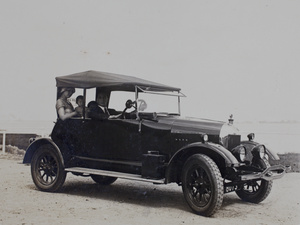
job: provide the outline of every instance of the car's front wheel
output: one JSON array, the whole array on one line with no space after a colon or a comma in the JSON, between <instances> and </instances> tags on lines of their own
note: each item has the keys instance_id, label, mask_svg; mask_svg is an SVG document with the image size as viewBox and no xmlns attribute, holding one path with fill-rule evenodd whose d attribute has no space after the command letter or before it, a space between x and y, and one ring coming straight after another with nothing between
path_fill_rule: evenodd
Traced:
<instances>
[{"instance_id":1,"label":"car's front wheel","mask_svg":"<svg viewBox=\"0 0 300 225\"><path fill-rule=\"evenodd\" d=\"M101 185L109 185L116 181L118 179L115 177L104 176L98 175L91 175L91 178L97 183Z\"/></svg>"},{"instance_id":2,"label":"car's front wheel","mask_svg":"<svg viewBox=\"0 0 300 225\"><path fill-rule=\"evenodd\" d=\"M210 216L216 212L221 206L223 201L223 195L224 191L223 182L219 169L215 162L209 157L205 155L201 154L195 154L188 159L184 165L182 175L182 187L185 199L192 210L199 215Z\"/></svg>"},{"instance_id":3,"label":"car's front wheel","mask_svg":"<svg viewBox=\"0 0 300 225\"><path fill-rule=\"evenodd\" d=\"M268 195L270 194L273 182L274 181L268 181L264 180L260 179L262 180L251 180L244 183L241 189L241 190L236 191L236 194L244 201L255 203L258 203L262 201L267 198ZM257 160L257 162L253 165L261 169L265 169L270 166L269 162L267 160L259 159L261 160Z\"/></svg>"},{"instance_id":4,"label":"car's front wheel","mask_svg":"<svg viewBox=\"0 0 300 225\"><path fill-rule=\"evenodd\" d=\"M64 170L63 164L56 150L54 150L54 147L50 145L43 145L38 148L33 156L31 163L31 173L33 181L38 189L44 191L54 192L59 190L62 186L64 182L66 177L66 173Z\"/></svg>"}]
</instances>

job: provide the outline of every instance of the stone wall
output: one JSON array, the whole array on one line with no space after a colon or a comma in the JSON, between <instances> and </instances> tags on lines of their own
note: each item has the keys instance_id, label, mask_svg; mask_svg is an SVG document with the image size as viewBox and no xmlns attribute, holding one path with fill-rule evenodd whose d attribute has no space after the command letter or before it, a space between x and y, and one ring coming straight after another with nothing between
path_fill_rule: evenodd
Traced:
<instances>
[{"instance_id":1,"label":"stone wall","mask_svg":"<svg viewBox=\"0 0 300 225\"><path fill-rule=\"evenodd\" d=\"M8 145L16 146L20 149L26 150L29 144L29 139L38 135L34 134L19 134L15 133L13 134L7 133L6 135L6 139L5 144ZM3 138L3 134L0 134L0 144L2 145Z\"/></svg>"}]
</instances>

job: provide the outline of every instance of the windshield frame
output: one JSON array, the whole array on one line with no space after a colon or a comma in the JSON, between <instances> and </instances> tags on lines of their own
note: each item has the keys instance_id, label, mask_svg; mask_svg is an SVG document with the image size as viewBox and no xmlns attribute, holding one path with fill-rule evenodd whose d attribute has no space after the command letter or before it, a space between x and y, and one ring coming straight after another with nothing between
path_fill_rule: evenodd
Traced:
<instances>
[{"instance_id":1,"label":"windshield frame","mask_svg":"<svg viewBox=\"0 0 300 225\"><path fill-rule=\"evenodd\" d=\"M144 89L141 87L137 85L135 87L135 105L137 109L137 112L139 112L138 110L137 103L139 98L139 94L140 92L149 94L160 95L172 96L177 97L178 105L178 114L180 117L181 113L181 104L180 98L182 97L186 97L186 95L181 92L179 91L181 90L176 91L160 92L155 91L151 91Z\"/></svg>"}]
</instances>

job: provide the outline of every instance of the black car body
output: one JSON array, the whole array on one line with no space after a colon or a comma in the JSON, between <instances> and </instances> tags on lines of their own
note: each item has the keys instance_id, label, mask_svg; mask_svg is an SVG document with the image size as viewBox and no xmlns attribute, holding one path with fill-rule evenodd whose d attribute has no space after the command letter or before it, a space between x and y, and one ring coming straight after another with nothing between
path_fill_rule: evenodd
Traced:
<instances>
[{"instance_id":1,"label":"black car body","mask_svg":"<svg viewBox=\"0 0 300 225\"><path fill-rule=\"evenodd\" d=\"M113 183L117 178L151 182L157 184L166 184L175 182L182 186L185 199L193 211L202 215L209 216L216 212L221 206L224 193L235 191L241 199L257 203L263 201L271 191L272 180L282 177L285 171L283 165L270 165L268 161L270 158L275 161L279 159L277 155L263 145L253 141L254 134L248 134L249 140L242 141L238 130L234 127L232 118L227 122L214 121L204 119L186 118L180 117L180 98L184 97L179 88L172 87L148 81L133 77L93 71L57 77L57 99L61 89L67 87L81 89L85 105L88 106L87 91L95 90L91 100L95 100L98 93L103 92L110 97L115 92L131 93L134 97L126 102L124 109L117 109L119 116L107 119L96 119L88 116L89 108L84 108L83 117L76 117L65 120L58 119L54 127L50 138L41 138L36 140L28 147L23 163L31 163L32 180L41 191L57 191L63 185L67 172L71 172L76 175L89 175L98 183L105 185ZM176 99L179 111L174 113L154 111L145 112L139 104L141 93L151 95L166 96ZM154 105L162 106L156 101ZM128 112L131 107L133 112Z\"/></svg>"}]
</instances>

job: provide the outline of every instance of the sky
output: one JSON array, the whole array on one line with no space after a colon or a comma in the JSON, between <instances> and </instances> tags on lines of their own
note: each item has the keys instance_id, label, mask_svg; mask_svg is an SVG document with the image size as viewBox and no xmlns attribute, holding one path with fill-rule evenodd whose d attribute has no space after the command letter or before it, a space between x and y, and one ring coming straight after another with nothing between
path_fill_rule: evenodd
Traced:
<instances>
[{"instance_id":1,"label":"sky","mask_svg":"<svg viewBox=\"0 0 300 225\"><path fill-rule=\"evenodd\" d=\"M0 121L56 120L55 106L56 96L55 77L90 70L94 70L129 75L181 88L187 98L182 99L182 115L221 120L227 120L232 113L236 121L265 121L300 120L299 96L300 48L300 1L292 0L255 0L247 1L199 0L195 1L161 0L142 1L138 0L117 1L87 0L44 1L32 0L3 0L0 9L0 57L1 73L0 92L1 96Z\"/></svg>"}]
</instances>

